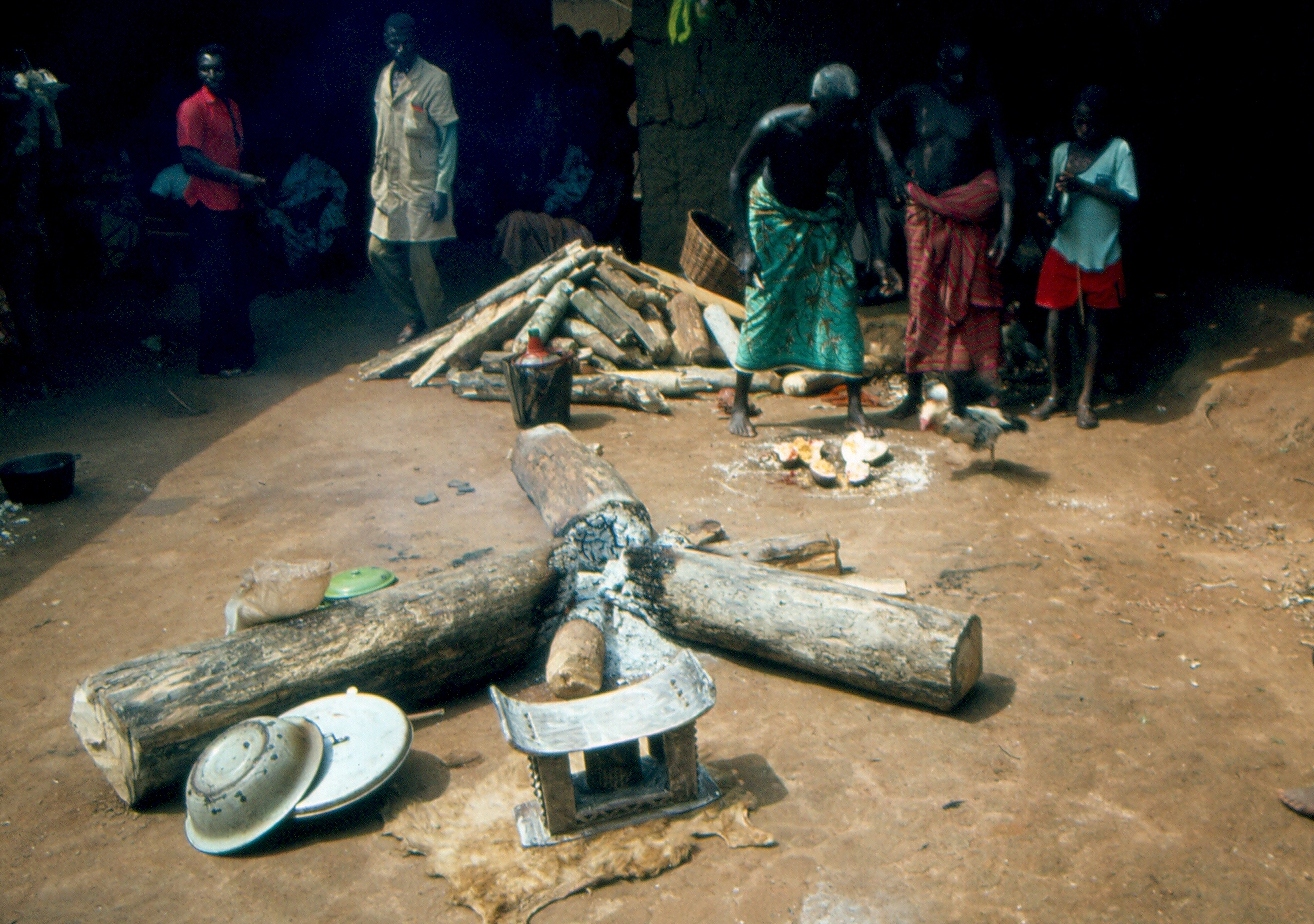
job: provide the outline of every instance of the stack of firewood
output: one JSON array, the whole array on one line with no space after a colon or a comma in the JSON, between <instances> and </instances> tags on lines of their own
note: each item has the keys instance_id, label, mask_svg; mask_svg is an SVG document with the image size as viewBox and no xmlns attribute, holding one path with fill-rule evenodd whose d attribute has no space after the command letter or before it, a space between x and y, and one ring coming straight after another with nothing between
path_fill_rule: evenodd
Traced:
<instances>
[{"instance_id":1,"label":"stack of firewood","mask_svg":"<svg viewBox=\"0 0 1314 924\"><path fill-rule=\"evenodd\" d=\"M617 405L655 413L670 413L667 397L686 397L734 386L735 374L729 363L736 353L743 306L654 266L630 263L610 247L588 247L576 241L460 309L452 322L361 365L361 380L408 376L413 388L447 381L457 395L476 400L510 400L502 364L524 348L532 331L555 351L572 351L578 362L572 390L572 403ZM753 389L799 395L830 389L842 379L801 370L783 378L774 374L755 376Z\"/></svg>"}]
</instances>

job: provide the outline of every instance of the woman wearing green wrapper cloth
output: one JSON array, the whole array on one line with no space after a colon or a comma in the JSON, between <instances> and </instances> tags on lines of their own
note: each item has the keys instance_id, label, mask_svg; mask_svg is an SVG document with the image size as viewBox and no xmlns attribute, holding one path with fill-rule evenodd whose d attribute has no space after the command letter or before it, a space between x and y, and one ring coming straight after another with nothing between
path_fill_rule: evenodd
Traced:
<instances>
[{"instance_id":1,"label":"woman wearing green wrapper cloth","mask_svg":"<svg viewBox=\"0 0 1314 924\"><path fill-rule=\"evenodd\" d=\"M748 393L753 373L790 365L848 376L848 422L870 436L881 431L866 420L861 404L864 345L856 313L857 291L853 263L844 241L840 198L828 190L829 176L845 161L859 215L869 240L880 241L869 169L869 139L860 119L858 77L847 65L832 64L816 72L808 104L775 108L758 121L729 176L736 236L736 263L748 282L745 301L748 314L741 330L738 354L732 358L738 374L729 431L744 438L756 435L748 414ZM880 275L884 294L893 294L903 287L898 275L877 256L870 267ZM760 169L761 174L750 190L749 183Z\"/></svg>"}]
</instances>

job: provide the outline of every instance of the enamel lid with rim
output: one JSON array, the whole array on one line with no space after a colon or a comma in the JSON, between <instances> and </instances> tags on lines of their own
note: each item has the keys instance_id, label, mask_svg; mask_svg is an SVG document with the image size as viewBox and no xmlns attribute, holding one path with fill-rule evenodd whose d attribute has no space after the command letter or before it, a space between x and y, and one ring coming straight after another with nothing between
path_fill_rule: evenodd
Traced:
<instances>
[{"instance_id":1,"label":"enamel lid with rim","mask_svg":"<svg viewBox=\"0 0 1314 924\"><path fill-rule=\"evenodd\" d=\"M405 713L390 700L350 688L347 693L327 696L304 703L283 714L283 718L304 718L314 723L323 735L324 751L319 774L311 788L293 810L293 818L307 819L344 808L367 797L387 782L400 767L409 752L412 738L412 727Z\"/></svg>"},{"instance_id":2,"label":"enamel lid with rim","mask_svg":"<svg viewBox=\"0 0 1314 924\"><path fill-rule=\"evenodd\" d=\"M335 573L332 577L324 596L329 600L342 600L374 592L390 585L398 579L393 572L372 565Z\"/></svg>"}]
</instances>

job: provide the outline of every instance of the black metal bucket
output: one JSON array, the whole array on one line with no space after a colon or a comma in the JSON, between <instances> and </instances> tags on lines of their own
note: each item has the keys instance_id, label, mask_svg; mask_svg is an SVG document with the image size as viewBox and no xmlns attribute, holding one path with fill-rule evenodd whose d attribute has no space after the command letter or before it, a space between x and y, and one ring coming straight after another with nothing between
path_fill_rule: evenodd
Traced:
<instances>
[{"instance_id":1,"label":"black metal bucket","mask_svg":"<svg viewBox=\"0 0 1314 924\"><path fill-rule=\"evenodd\" d=\"M511 401L514 419L518 428L525 429L547 423L570 424L570 403L573 380L573 355L557 354L548 362L537 365L517 365L517 361L525 354L521 353L505 360L507 386Z\"/></svg>"},{"instance_id":2,"label":"black metal bucket","mask_svg":"<svg viewBox=\"0 0 1314 924\"><path fill-rule=\"evenodd\" d=\"M71 495L74 485L75 455L61 452L51 452L15 458L0 465L0 480L11 502L26 504L38 504L59 501Z\"/></svg>"}]
</instances>

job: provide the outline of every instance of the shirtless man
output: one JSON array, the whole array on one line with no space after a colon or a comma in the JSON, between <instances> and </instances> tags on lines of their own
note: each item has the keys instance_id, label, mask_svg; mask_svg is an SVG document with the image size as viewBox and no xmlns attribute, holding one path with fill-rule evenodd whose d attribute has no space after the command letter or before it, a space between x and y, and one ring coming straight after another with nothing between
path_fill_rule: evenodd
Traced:
<instances>
[{"instance_id":1,"label":"shirtless man","mask_svg":"<svg viewBox=\"0 0 1314 924\"><path fill-rule=\"evenodd\" d=\"M937 57L938 80L933 84L907 86L877 108L872 117L872 132L887 170L896 203L906 207L905 230L908 239L910 315L905 345L908 395L892 414L897 420L915 414L921 402L925 372L947 372L961 386L963 375L974 369L992 388L997 387L1002 288L998 271L1011 243L1014 195L1013 166L1005 142L996 101L977 92L969 75L974 63L970 47L962 41L945 41ZM901 165L883 127L898 116L910 116L915 140ZM998 205L999 228L992 241L986 225L994 219ZM953 388L955 404L961 412L961 387Z\"/></svg>"},{"instance_id":2,"label":"shirtless man","mask_svg":"<svg viewBox=\"0 0 1314 924\"><path fill-rule=\"evenodd\" d=\"M851 68L837 63L816 72L808 104L784 106L770 111L757 123L729 175L736 241L735 261L747 280L745 319L734 364L738 373L729 431L750 438L756 432L749 420L748 395L753 373L788 365L835 373L847 378L849 423L871 436L881 432L866 420L861 404L864 345L856 313L857 291L852 260L844 240L840 198L828 190L828 179L840 162L846 162L861 220L870 240L878 240L876 207L868 167L868 141L860 120L858 78ZM883 291L894 292L900 281L878 257L870 265L881 276Z\"/></svg>"}]
</instances>

